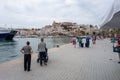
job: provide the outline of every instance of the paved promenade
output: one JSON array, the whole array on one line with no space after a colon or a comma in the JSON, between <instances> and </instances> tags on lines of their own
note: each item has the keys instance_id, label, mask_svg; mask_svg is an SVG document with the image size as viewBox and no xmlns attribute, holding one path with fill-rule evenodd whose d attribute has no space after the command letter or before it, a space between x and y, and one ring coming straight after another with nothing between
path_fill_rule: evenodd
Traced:
<instances>
[{"instance_id":1,"label":"paved promenade","mask_svg":"<svg viewBox=\"0 0 120 80\"><path fill-rule=\"evenodd\" d=\"M0 80L120 80L120 64L116 63L118 62L118 57L117 53L112 52L112 44L106 39L104 40L98 40L96 45L91 45L90 48L80 48L78 47L74 48L72 44L69 44L61 46L58 48L54 48L49 50L49 59L48 64L47 66L43 65L42 68L36 61L37 56L35 53L32 57L32 63L31 69L33 70L29 72L25 72L23 68L23 57L10 61L3 63L0 64Z\"/></svg>"}]
</instances>

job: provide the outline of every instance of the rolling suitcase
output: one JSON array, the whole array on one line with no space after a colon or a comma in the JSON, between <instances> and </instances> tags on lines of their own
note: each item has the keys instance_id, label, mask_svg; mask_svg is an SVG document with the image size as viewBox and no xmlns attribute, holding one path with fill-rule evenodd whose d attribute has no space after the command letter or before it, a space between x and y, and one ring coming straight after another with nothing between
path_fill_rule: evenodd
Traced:
<instances>
[{"instance_id":1,"label":"rolling suitcase","mask_svg":"<svg viewBox=\"0 0 120 80\"><path fill-rule=\"evenodd\" d=\"M85 43L85 47L89 47L89 43Z\"/></svg>"}]
</instances>

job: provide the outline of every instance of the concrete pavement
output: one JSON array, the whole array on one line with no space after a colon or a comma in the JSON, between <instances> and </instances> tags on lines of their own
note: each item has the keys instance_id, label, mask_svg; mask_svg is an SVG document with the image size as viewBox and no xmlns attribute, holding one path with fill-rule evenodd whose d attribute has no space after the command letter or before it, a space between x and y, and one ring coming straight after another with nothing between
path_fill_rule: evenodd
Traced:
<instances>
[{"instance_id":1,"label":"concrete pavement","mask_svg":"<svg viewBox=\"0 0 120 80\"><path fill-rule=\"evenodd\" d=\"M49 49L48 54L49 52L49 59L48 64L47 66L43 65L42 68L39 63L36 62L37 56L38 55L34 54L32 56L32 60L31 67L32 71L28 72L25 72L23 68L23 57L3 63L0 64L0 80L120 80L120 75L119 77L120 71L120 64L116 63L118 62L118 57L117 53L112 52L112 44L106 39L104 40L99 40L98 39L97 44L89 46L91 47L89 48L80 48L78 47L74 48L72 44L68 44L61 46L58 48Z\"/></svg>"}]
</instances>

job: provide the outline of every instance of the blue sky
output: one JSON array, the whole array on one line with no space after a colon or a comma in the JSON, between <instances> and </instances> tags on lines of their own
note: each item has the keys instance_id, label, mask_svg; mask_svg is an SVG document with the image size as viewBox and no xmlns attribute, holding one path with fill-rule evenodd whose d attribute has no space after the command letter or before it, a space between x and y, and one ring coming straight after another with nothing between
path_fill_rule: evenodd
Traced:
<instances>
[{"instance_id":1,"label":"blue sky","mask_svg":"<svg viewBox=\"0 0 120 80\"><path fill-rule=\"evenodd\" d=\"M104 19L104 15L108 12L112 5L114 0L0 0L0 26L4 26L4 25L8 27L17 28L25 28L23 27L30 28L40 28L45 26L46 25L53 24L51 23L55 20L57 22L75 22L78 24L90 24L97 25L101 24L101 21L103 17Z\"/></svg>"}]
</instances>

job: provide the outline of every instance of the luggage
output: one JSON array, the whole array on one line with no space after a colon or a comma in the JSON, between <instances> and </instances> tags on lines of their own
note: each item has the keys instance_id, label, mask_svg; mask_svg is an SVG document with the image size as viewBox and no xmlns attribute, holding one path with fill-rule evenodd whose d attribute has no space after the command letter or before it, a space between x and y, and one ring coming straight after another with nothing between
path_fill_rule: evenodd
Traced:
<instances>
[{"instance_id":1,"label":"luggage","mask_svg":"<svg viewBox=\"0 0 120 80\"><path fill-rule=\"evenodd\" d=\"M113 52L115 52L120 53L120 46L115 46L117 47L113 47Z\"/></svg>"},{"instance_id":2,"label":"luggage","mask_svg":"<svg viewBox=\"0 0 120 80\"><path fill-rule=\"evenodd\" d=\"M89 43L85 43L85 47L89 47Z\"/></svg>"},{"instance_id":3,"label":"luggage","mask_svg":"<svg viewBox=\"0 0 120 80\"><path fill-rule=\"evenodd\" d=\"M113 52L119 52L120 51L119 47L113 47Z\"/></svg>"}]
</instances>

